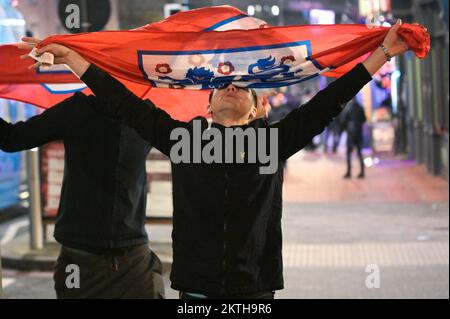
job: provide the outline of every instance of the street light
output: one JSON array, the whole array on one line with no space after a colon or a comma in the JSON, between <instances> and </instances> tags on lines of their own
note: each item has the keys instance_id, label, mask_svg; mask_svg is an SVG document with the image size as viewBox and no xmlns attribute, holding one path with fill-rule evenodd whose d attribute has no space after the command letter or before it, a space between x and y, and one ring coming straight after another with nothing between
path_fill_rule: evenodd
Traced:
<instances>
[{"instance_id":1,"label":"street light","mask_svg":"<svg viewBox=\"0 0 450 319\"><path fill-rule=\"evenodd\" d=\"M279 6L275 5L274 4L271 8L271 11L274 16L279 16L280 12L280 10Z\"/></svg>"},{"instance_id":2,"label":"street light","mask_svg":"<svg viewBox=\"0 0 450 319\"><path fill-rule=\"evenodd\" d=\"M250 5L247 7L247 11L248 15L253 16L255 15L255 7L252 5Z\"/></svg>"}]
</instances>

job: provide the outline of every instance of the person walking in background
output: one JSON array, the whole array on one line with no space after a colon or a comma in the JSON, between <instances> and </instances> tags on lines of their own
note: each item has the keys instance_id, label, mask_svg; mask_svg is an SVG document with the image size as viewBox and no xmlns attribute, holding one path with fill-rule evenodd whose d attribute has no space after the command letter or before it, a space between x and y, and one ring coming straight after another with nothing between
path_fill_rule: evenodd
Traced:
<instances>
[{"instance_id":1,"label":"person walking in background","mask_svg":"<svg viewBox=\"0 0 450 319\"><path fill-rule=\"evenodd\" d=\"M271 108L268 114L268 115L267 119L269 124L273 124L278 122L285 118L292 110L291 108L287 106L287 100L288 102L286 95L280 92L275 92L270 95L270 102Z\"/></svg>"},{"instance_id":2,"label":"person walking in background","mask_svg":"<svg viewBox=\"0 0 450 319\"><path fill-rule=\"evenodd\" d=\"M362 153L363 131L363 126L367 119L364 110L360 104L354 99L347 109L343 114L343 123L342 127L347 133L347 150L346 154L347 160L347 171L343 178L350 179L352 176L352 158L353 149L356 148L359 161L360 165L360 173L358 176L359 180L365 178L365 170L363 157Z\"/></svg>"},{"instance_id":3,"label":"person walking in background","mask_svg":"<svg viewBox=\"0 0 450 319\"><path fill-rule=\"evenodd\" d=\"M342 122L343 113L341 113L334 121L330 123L330 124L325 131L323 135L324 151L327 154L330 149L329 139L331 136L332 142L331 148L333 154L336 154L337 152L343 131Z\"/></svg>"}]
</instances>

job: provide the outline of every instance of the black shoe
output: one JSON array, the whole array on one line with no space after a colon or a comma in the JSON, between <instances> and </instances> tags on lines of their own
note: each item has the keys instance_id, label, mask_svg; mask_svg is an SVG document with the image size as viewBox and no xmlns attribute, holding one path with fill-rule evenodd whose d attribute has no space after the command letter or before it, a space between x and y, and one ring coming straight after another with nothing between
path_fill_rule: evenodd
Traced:
<instances>
[{"instance_id":1,"label":"black shoe","mask_svg":"<svg viewBox=\"0 0 450 319\"><path fill-rule=\"evenodd\" d=\"M365 174L363 173L362 173L358 175L358 179L364 179L365 178Z\"/></svg>"},{"instance_id":2,"label":"black shoe","mask_svg":"<svg viewBox=\"0 0 450 319\"><path fill-rule=\"evenodd\" d=\"M351 179L351 175L352 174L348 173L346 175L345 174L343 178L346 179Z\"/></svg>"}]
</instances>

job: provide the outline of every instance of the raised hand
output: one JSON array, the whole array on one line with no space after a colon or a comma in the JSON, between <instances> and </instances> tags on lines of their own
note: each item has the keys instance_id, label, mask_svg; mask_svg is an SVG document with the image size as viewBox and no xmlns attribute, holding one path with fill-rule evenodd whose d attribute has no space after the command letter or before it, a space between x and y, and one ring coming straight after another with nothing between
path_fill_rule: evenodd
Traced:
<instances>
[{"instance_id":1,"label":"raised hand","mask_svg":"<svg viewBox=\"0 0 450 319\"><path fill-rule=\"evenodd\" d=\"M404 53L409 50L408 46L406 44L400 37L397 32L401 29L402 22L400 18L395 25L391 28L386 37L383 43L383 44L387 49L392 57L398 56Z\"/></svg>"},{"instance_id":2,"label":"raised hand","mask_svg":"<svg viewBox=\"0 0 450 319\"><path fill-rule=\"evenodd\" d=\"M37 54L40 55L46 52L50 53L54 55L54 64L67 64L72 70L75 74L81 77L91 64L75 51L65 46L58 44L53 43L48 45L37 50ZM40 39L29 37L22 37L22 43L18 44L18 48L30 51L38 45L41 41ZM30 68L36 68L42 65L38 62L30 66ZM29 57L27 52L19 58L24 59Z\"/></svg>"}]
</instances>

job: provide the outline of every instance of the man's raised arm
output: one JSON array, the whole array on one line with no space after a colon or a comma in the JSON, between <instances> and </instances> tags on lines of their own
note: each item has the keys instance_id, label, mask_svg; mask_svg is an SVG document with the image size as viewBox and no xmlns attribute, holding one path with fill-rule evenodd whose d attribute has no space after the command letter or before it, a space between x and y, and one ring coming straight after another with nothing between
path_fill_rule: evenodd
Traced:
<instances>
[{"instance_id":1,"label":"man's raised arm","mask_svg":"<svg viewBox=\"0 0 450 319\"><path fill-rule=\"evenodd\" d=\"M407 51L408 47L400 39L397 33L401 26L401 20L396 25L392 27L385 39L383 45L373 52L367 60L363 63L359 64L349 72L337 80L321 91L307 103L291 113L284 119L278 123L274 124L273 127L278 128L279 144L279 154L281 160L285 160L305 147L314 137L322 132L329 124L333 119L339 115L347 103L371 80L373 75L392 57L400 55Z\"/></svg>"},{"instance_id":2,"label":"man's raised arm","mask_svg":"<svg viewBox=\"0 0 450 319\"><path fill-rule=\"evenodd\" d=\"M81 104L86 104L92 96L88 97L81 93L78 93L45 111L42 114L34 116L26 121L13 124L7 122L0 118L0 150L7 152L15 152L32 149L53 141L63 140L69 125L73 110L77 107L81 107Z\"/></svg>"},{"instance_id":3,"label":"man's raised arm","mask_svg":"<svg viewBox=\"0 0 450 319\"><path fill-rule=\"evenodd\" d=\"M157 107L149 100L142 100L127 89L124 85L104 71L94 65L90 65L86 72L82 75L81 79L94 93L101 102L96 105L96 109L136 130L142 137L167 156L169 156L172 143L169 138L172 130L183 125L185 123L174 120L165 112Z\"/></svg>"},{"instance_id":4,"label":"man's raised arm","mask_svg":"<svg viewBox=\"0 0 450 319\"><path fill-rule=\"evenodd\" d=\"M372 78L366 69L363 64L358 64L355 68L334 82L314 96L310 101L292 112L285 118L271 127L278 128L279 144L279 154L281 160L285 160L305 147L315 136L320 134L341 112L345 106Z\"/></svg>"}]
</instances>

